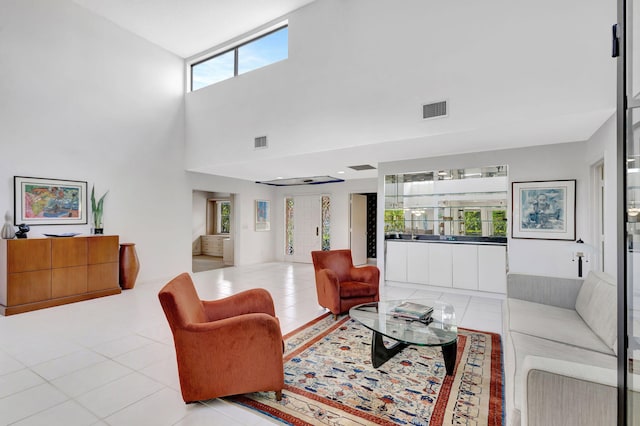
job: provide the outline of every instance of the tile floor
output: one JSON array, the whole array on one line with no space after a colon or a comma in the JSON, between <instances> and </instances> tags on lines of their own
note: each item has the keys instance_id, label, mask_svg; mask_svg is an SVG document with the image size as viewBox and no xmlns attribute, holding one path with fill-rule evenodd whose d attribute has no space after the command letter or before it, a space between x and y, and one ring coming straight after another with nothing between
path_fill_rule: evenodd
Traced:
<instances>
[{"instance_id":1,"label":"tile floor","mask_svg":"<svg viewBox=\"0 0 640 426\"><path fill-rule=\"evenodd\" d=\"M156 295L165 282L140 283L133 289L118 295L6 317L0 317L0 425L32 425L151 425L155 426L172 425L190 426L197 425L270 425L278 423L221 400L185 405L180 396L172 337ZM201 299L217 299L252 287L262 287L271 291L284 334L325 312L316 302L313 266L305 264L268 263L253 266L233 267L193 274ZM381 291L382 299L417 298L436 298L454 304L460 326L488 331L501 332L501 299L404 288L388 283Z\"/></svg>"}]
</instances>

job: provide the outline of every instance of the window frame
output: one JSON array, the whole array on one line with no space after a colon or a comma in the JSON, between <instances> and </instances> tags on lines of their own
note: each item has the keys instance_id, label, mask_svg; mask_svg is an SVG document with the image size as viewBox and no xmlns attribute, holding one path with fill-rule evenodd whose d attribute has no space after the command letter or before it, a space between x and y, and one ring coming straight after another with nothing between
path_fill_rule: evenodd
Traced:
<instances>
[{"instance_id":1,"label":"window frame","mask_svg":"<svg viewBox=\"0 0 640 426\"><path fill-rule=\"evenodd\" d=\"M239 49L245 46L264 38L284 29L289 27L288 20L264 32L248 38L241 42L232 46L218 50L213 54L203 56L192 62L188 62L189 82L189 91L192 92L211 85L234 78L239 76L238 71L238 63L239 65L238 53ZM193 83L193 71L194 67L217 57L227 54L230 52L234 52L234 65L233 76L231 77L194 90ZM276 61L264 66L267 66L280 61ZM287 47L287 60L288 58L288 45ZM255 69L248 71L249 72L254 71ZM288 35L287 37L287 45L288 43ZM259 69L264 67L259 67Z\"/></svg>"}]
</instances>

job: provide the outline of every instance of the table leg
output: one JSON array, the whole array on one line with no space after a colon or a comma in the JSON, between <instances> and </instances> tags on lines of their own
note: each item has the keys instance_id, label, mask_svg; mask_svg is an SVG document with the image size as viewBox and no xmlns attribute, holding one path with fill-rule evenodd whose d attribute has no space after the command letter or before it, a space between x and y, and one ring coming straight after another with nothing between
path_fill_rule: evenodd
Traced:
<instances>
[{"instance_id":1,"label":"table leg","mask_svg":"<svg viewBox=\"0 0 640 426\"><path fill-rule=\"evenodd\" d=\"M403 349L409 345L402 342L398 342L394 345L388 348L384 346L383 337L381 333L374 331L372 339L372 363L374 368L378 368L395 355Z\"/></svg>"},{"instance_id":2,"label":"table leg","mask_svg":"<svg viewBox=\"0 0 640 426\"><path fill-rule=\"evenodd\" d=\"M456 360L457 354L457 338L455 341L449 344L442 346L442 351L445 364L446 372L447 375L453 375L455 367Z\"/></svg>"}]
</instances>

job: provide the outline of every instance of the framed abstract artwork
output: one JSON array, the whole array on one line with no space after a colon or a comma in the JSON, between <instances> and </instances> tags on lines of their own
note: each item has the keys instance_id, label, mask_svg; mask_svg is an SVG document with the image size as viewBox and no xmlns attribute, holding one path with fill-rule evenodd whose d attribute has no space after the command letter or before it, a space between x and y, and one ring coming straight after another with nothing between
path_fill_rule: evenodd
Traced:
<instances>
[{"instance_id":1,"label":"framed abstract artwork","mask_svg":"<svg viewBox=\"0 0 640 426\"><path fill-rule=\"evenodd\" d=\"M270 208L269 201L263 200L255 200L255 231L270 231Z\"/></svg>"},{"instance_id":2,"label":"framed abstract artwork","mask_svg":"<svg viewBox=\"0 0 640 426\"><path fill-rule=\"evenodd\" d=\"M88 223L87 208L87 182L67 180L14 176L14 223L18 225L23 223L29 225L75 225Z\"/></svg>"},{"instance_id":3,"label":"framed abstract artwork","mask_svg":"<svg viewBox=\"0 0 640 426\"><path fill-rule=\"evenodd\" d=\"M512 238L560 240L575 241L576 227L576 180L568 180L517 182L512 182Z\"/></svg>"}]
</instances>

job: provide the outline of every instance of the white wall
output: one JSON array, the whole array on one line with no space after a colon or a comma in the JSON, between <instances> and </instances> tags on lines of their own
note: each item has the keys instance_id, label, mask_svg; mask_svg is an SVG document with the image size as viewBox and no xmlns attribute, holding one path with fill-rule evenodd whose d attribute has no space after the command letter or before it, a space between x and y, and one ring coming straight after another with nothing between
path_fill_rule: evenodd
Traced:
<instances>
[{"instance_id":1,"label":"white wall","mask_svg":"<svg viewBox=\"0 0 640 426\"><path fill-rule=\"evenodd\" d=\"M618 167L616 149L617 144L616 125L616 115L614 114L590 139L586 146L586 163L591 166L604 160L604 179L605 183L604 194L604 213L603 211L605 241L604 246L604 271L617 278L617 222L619 217L618 212L617 187L616 171ZM596 236L597 225L592 221L591 226L592 234L589 241L597 241Z\"/></svg>"},{"instance_id":2,"label":"white wall","mask_svg":"<svg viewBox=\"0 0 640 426\"><path fill-rule=\"evenodd\" d=\"M608 2L584 2L579 0L523 2L461 0L457 2L404 0L400 8L396 2L363 0L319 0L289 15L289 59L187 94L187 164L190 169L202 171L212 164L227 168L246 161L418 138L425 138L423 146L427 146L429 137L456 134L444 144L436 144L428 149L441 155L458 151L461 141L478 141L492 149L583 140L599 127L602 109L610 112L615 106L615 63L601 53L609 51L610 27L592 21L592 16L610 16L615 23L615 4ZM448 99L450 113L446 120L421 120L421 104ZM542 124L559 128L544 141L535 137ZM269 149L254 150L254 136L268 135ZM577 8L585 12L584 18L575 19ZM402 158L402 152L396 152L391 160ZM573 133L574 128L585 129L578 136ZM509 139L499 137L508 132ZM482 140L472 137L481 133Z\"/></svg>"},{"instance_id":3,"label":"white wall","mask_svg":"<svg viewBox=\"0 0 640 426\"><path fill-rule=\"evenodd\" d=\"M255 200L270 200L273 207L275 199L275 191L274 187L258 184L249 181L197 173L188 173L189 186L196 190L210 192L222 192L234 194L231 230L231 237L234 241L234 265L245 265L272 261L276 260L275 241L275 233L273 227L273 222L277 222L277 217L272 214L272 230L267 232L255 231L255 213L254 206Z\"/></svg>"},{"instance_id":4,"label":"white wall","mask_svg":"<svg viewBox=\"0 0 640 426\"><path fill-rule=\"evenodd\" d=\"M277 187L276 196L276 202L272 204L272 209L274 221L271 225L274 233L276 252L276 258L281 261L285 258L284 201L287 196L304 195L330 195L331 232L331 249L350 248L350 233L349 229L350 213L350 194L355 193L377 193L377 179L357 179L339 183L316 185Z\"/></svg>"},{"instance_id":5,"label":"white wall","mask_svg":"<svg viewBox=\"0 0 640 426\"><path fill-rule=\"evenodd\" d=\"M13 176L18 175L88 181L89 189L95 184L97 194L110 191L105 200L104 224L106 233L120 235L122 242L135 242L141 264L139 281L171 276L190 267L191 190L188 186L183 164L184 148L183 61L174 56L69 2L44 0L22 1L2 1L0 17L0 148L0 211L13 210ZM90 232L91 225L79 226L32 227L30 238L46 232Z\"/></svg>"},{"instance_id":6,"label":"white wall","mask_svg":"<svg viewBox=\"0 0 640 426\"><path fill-rule=\"evenodd\" d=\"M508 165L509 182L570 179L576 179L576 238L586 239L591 235L590 226L589 168L590 164L586 157L587 142L574 142L576 143L558 144L516 149L485 152L454 156L429 158L379 164L378 194L383 194L385 174L431 170L465 168L483 166ZM577 277L577 264L572 261L571 242L563 241L519 239L511 239L509 229L508 248L509 268L511 272L564 277ZM384 199L379 195L378 202L378 234L383 236L384 208ZM378 239L377 253L384 253L384 239ZM511 184L507 198L511 201ZM511 226L511 211L507 211L509 219ZM382 264L380 255L377 264Z\"/></svg>"}]
</instances>

